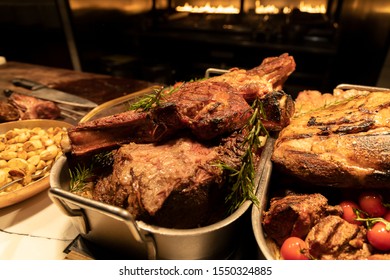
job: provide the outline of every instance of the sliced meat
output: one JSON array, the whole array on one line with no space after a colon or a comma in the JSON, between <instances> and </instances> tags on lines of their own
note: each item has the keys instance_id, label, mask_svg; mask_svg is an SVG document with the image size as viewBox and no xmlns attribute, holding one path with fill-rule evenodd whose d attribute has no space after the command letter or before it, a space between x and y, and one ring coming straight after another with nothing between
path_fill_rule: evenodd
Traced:
<instances>
[{"instance_id":1,"label":"sliced meat","mask_svg":"<svg viewBox=\"0 0 390 280\"><path fill-rule=\"evenodd\" d=\"M331 215L321 219L309 232L305 240L309 247L310 254L314 259L327 260L348 260L367 259L371 254L366 238L366 230L364 227L349 223L340 217L335 215Z\"/></svg>"},{"instance_id":2,"label":"sliced meat","mask_svg":"<svg viewBox=\"0 0 390 280\"><path fill-rule=\"evenodd\" d=\"M313 194L292 194L282 197L275 197L271 199L269 209L263 213L262 225L268 237L274 239L279 246L282 245L285 239L291 236L299 237L304 239L312 227L324 217L331 214L336 215L342 215L342 209L338 206L330 206L326 197L318 193Z\"/></svg>"}]
</instances>

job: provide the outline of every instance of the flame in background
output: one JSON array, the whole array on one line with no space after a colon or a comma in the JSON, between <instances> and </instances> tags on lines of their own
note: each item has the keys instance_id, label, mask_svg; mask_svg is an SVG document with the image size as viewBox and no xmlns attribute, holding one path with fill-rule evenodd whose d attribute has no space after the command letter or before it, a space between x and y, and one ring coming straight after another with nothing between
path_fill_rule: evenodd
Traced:
<instances>
[{"instance_id":1,"label":"flame in background","mask_svg":"<svg viewBox=\"0 0 390 280\"><path fill-rule=\"evenodd\" d=\"M183 6L177 6L175 10L179 12L198 13L202 13L225 14L237 14L241 11L236 7L233 5L225 6L221 5L213 6L208 2L203 6L199 6L195 5L193 6L186 2ZM262 5L260 0L256 0L255 5L255 14L276 14L281 12L287 14L291 12L292 8L288 7L283 7L279 8L274 5ZM301 12L314 13L326 13L326 8L324 4L319 5L315 5L307 4L303 1L300 1L299 7L297 7Z\"/></svg>"},{"instance_id":2,"label":"flame in background","mask_svg":"<svg viewBox=\"0 0 390 280\"><path fill-rule=\"evenodd\" d=\"M225 7L221 5L215 6L211 6L209 2L207 3L203 6L193 6L187 3L187 2L182 6L178 6L176 7L176 11L180 12L201 13L213 13L234 14L238 14L239 12L239 8L237 8L232 5L227 6Z\"/></svg>"}]
</instances>

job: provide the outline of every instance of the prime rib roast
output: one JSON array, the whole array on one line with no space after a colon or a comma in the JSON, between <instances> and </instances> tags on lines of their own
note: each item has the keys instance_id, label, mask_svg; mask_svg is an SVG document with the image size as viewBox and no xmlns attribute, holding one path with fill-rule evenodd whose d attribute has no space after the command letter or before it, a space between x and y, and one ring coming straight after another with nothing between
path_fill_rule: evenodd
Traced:
<instances>
[{"instance_id":1,"label":"prime rib roast","mask_svg":"<svg viewBox=\"0 0 390 280\"><path fill-rule=\"evenodd\" d=\"M149 110L136 109L82 123L68 130L68 143L63 142L63 148L69 163L81 162L94 154L109 150L114 152L114 162L110 171L100 175L93 190L93 199L125 208L137 218L162 226L173 228L192 228L206 225L216 221L226 214L225 196L229 190L227 174L216 164L223 163L233 168L240 168L242 163L243 144L247 131L243 128L253 114L252 101L258 98L262 101L266 115L263 119L264 125L270 130L279 130L288 124L294 110L294 103L291 97L282 90L282 85L295 68L294 59L286 53L278 57L266 58L261 65L251 70L234 69L220 76L178 84L159 92L160 100ZM254 154L255 159L260 154Z\"/></svg>"},{"instance_id":2,"label":"prime rib roast","mask_svg":"<svg viewBox=\"0 0 390 280\"><path fill-rule=\"evenodd\" d=\"M346 188L390 188L390 125L389 121L390 107L390 91L380 91L344 90L336 89L333 94L322 94L317 91L304 91L298 94L295 104L296 111L288 126L281 130L275 144L272 159L274 166L279 170L310 184Z\"/></svg>"},{"instance_id":3,"label":"prime rib roast","mask_svg":"<svg viewBox=\"0 0 390 280\"><path fill-rule=\"evenodd\" d=\"M224 162L233 168L241 166L241 157L240 143L235 143L244 138L235 136L228 139L219 145L208 145L200 143L189 137L174 138L162 144L138 144L132 143L122 146L115 154L113 172L102 178L97 182L93 194L93 199L127 209L131 213L139 219L149 223L170 228L195 228L203 225L207 225L217 221L226 213L228 208L225 203L225 199L228 192L226 176L221 168L214 164L218 162Z\"/></svg>"}]
</instances>

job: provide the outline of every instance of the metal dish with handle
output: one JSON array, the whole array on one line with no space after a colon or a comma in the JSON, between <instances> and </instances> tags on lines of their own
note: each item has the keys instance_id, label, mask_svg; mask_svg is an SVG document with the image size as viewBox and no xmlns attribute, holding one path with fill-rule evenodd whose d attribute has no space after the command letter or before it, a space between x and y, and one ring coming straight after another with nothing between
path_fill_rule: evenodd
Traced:
<instances>
[{"instance_id":1,"label":"metal dish with handle","mask_svg":"<svg viewBox=\"0 0 390 280\"><path fill-rule=\"evenodd\" d=\"M133 259L227 259L237 249L238 241L240 234L242 217L252 205L251 201L247 201L228 217L218 222L208 226L191 229L177 229L163 228L135 220L128 211L118 207L106 204L74 194L69 191L70 183L70 176L66 156L61 156L51 170L49 196L63 213L71 217L72 221L82 237L88 240ZM153 93L156 88L153 87L118 99L110 101L95 108L81 120L82 122L106 115L121 112L132 102L140 96ZM255 187L270 174L266 168L266 164L271 154L272 143L267 141L256 169Z\"/></svg>"},{"instance_id":2,"label":"metal dish with handle","mask_svg":"<svg viewBox=\"0 0 390 280\"><path fill-rule=\"evenodd\" d=\"M226 259L235 251L240 230L240 224L241 218L250 207L253 202L247 201L228 217L212 225L191 229L172 229L155 226L134 219L129 212L121 208L96 201L74 194L69 191L70 180L66 156L61 156L51 170L49 196L62 212L72 218L73 223L82 236L91 241L132 258L139 259ZM267 163L271 155L272 141L267 141L256 171L256 186L263 186L263 181L267 181L270 174Z\"/></svg>"},{"instance_id":3,"label":"metal dish with handle","mask_svg":"<svg viewBox=\"0 0 390 280\"><path fill-rule=\"evenodd\" d=\"M258 207L252 207L251 217L252 223L252 227L253 231L258 247L259 258L263 259L272 260L276 260L280 259L280 249L273 240L269 239L263 229L261 222L263 219L263 213L267 208L269 204L270 196L272 189L271 177L272 169L272 163L270 159L269 161L265 163L265 170L270 173L262 179L259 184L256 195L259 201ZM336 86L336 89L348 90L373 91L383 91L390 92L390 89L377 87L360 85L348 84L340 84ZM331 191L335 196L342 197L342 194L338 192L337 193L335 189ZM275 140L268 139L269 143L270 142ZM270 150L272 155L273 146Z\"/></svg>"}]
</instances>

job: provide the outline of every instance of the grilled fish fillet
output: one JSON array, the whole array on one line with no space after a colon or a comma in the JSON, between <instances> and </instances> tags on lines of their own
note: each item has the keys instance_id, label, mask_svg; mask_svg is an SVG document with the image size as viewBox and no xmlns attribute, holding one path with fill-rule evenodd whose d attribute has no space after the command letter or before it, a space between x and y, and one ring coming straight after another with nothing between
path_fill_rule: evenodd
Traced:
<instances>
[{"instance_id":1,"label":"grilled fish fillet","mask_svg":"<svg viewBox=\"0 0 390 280\"><path fill-rule=\"evenodd\" d=\"M375 92L351 90L336 90L333 94L322 94L317 91L303 91L298 95L295 105L296 111L288 126L281 131L275 145L272 160L276 168L293 175L302 180L312 184L348 188L353 187L390 188L390 92Z\"/></svg>"}]
</instances>

